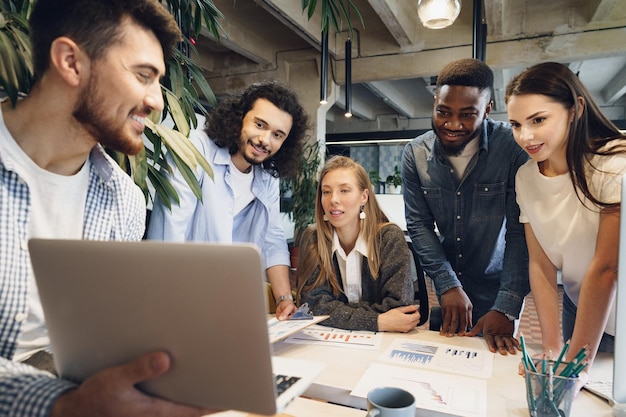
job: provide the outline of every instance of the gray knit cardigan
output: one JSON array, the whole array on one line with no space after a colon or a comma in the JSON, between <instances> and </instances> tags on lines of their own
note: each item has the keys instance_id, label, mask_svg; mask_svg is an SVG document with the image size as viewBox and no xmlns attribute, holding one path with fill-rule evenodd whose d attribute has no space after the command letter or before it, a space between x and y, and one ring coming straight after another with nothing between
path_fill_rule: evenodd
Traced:
<instances>
[{"instance_id":1,"label":"gray knit cardigan","mask_svg":"<svg viewBox=\"0 0 626 417\"><path fill-rule=\"evenodd\" d=\"M359 330L378 331L378 315L396 307L409 305L414 303L413 279L410 270L410 256L408 246L402 231L396 224L389 224L381 229L381 263L377 279L373 279L368 265L367 258L363 257L362 270L362 300L357 303L349 303L343 291L338 296L334 295L331 286L327 282L323 285L301 293L301 303L307 302L314 315L331 315L328 319L319 324L333 327L352 330ZM303 236L300 247L305 249L308 244L307 240L316 239L315 228L308 228ZM333 256L334 269L340 286L343 287L336 256ZM305 288L314 282L320 271L319 266L308 279ZM299 256L307 256L301 252Z\"/></svg>"}]
</instances>

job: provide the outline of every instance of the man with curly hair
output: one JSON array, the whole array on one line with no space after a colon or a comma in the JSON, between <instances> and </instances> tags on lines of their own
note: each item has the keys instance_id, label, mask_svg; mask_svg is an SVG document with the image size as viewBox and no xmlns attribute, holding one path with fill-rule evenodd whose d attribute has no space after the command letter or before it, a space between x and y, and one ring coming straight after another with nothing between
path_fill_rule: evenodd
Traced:
<instances>
[{"instance_id":1,"label":"man with curly hair","mask_svg":"<svg viewBox=\"0 0 626 417\"><path fill-rule=\"evenodd\" d=\"M180 204L169 209L156 197L148 229L148 238L172 241L230 242L250 242L256 244L261 250L267 275L277 304L276 317L283 320L295 311L289 279L289 255L283 229L280 223L279 192L279 177L292 177L298 168L308 122L308 117L299 103L296 94L285 86L275 82L266 82L252 85L238 96L223 101L209 114L204 130L193 131L189 137L211 165L214 172L213 180L201 168L195 172L202 188L202 201L198 200L186 183L180 172L172 173L171 179L180 197Z\"/></svg>"}]
</instances>

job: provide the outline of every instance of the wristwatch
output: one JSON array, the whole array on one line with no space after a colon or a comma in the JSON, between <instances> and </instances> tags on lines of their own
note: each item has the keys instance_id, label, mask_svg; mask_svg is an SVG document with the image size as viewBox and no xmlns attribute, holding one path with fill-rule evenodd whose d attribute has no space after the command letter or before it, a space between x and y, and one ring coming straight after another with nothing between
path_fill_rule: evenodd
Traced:
<instances>
[{"instance_id":1,"label":"wristwatch","mask_svg":"<svg viewBox=\"0 0 626 417\"><path fill-rule=\"evenodd\" d=\"M292 295L290 294L284 294L286 295L282 295L277 299L276 303L277 305L281 303L281 302L285 300L289 300L293 302L294 302L294 299Z\"/></svg>"}]
</instances>

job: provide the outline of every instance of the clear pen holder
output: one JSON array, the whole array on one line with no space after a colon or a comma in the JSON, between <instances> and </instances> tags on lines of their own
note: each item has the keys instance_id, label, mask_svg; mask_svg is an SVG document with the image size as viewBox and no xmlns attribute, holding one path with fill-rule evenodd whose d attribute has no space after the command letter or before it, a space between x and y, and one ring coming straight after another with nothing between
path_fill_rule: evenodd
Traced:
<instances>
[{"instance_id":1,"label":"clear pen holder","mask_svg":"<svg viewBox=\"0 0 626 417\"><path fill-rule=\"evenodd\" d=\"M578 379L575 377L563 377L556 375L551 375L539 372L534 372L527 370L525 375L526 381L526 391L530 417L569 417L572 403L576 392Z\"/></svg>"}]
</instances>

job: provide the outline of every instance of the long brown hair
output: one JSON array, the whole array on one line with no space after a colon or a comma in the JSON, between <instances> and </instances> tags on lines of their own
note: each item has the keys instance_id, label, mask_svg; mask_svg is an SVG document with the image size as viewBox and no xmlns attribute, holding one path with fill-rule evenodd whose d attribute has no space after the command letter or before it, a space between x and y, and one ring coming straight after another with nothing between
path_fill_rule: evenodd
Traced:
<instances>
[{"instance_id":1,"label":"long brown hair","mask_svg":"<svg viewBox=\"0 0 626 417\"><path fill-rule=\"evenodd\" d=\"M565 65L554 62L547 62L532 66L511 80L506 89L505 102L512 96L534 94L547 96L561 104L567 109L574 109L574 118L569 130L567 141L566 159L570 177L579 200L584 203L581 197L580 193L596 205L607 208L619 205L603 202L591 193L586 175L588 166L596 170L591 163L591 158L595 155L611 155L626 152L626 142L622 142L607 149L606 145L616 139L626 139L625 135L604 115L586 88L575 74ZM583 100L582 107L578 100L580 96Z\"/></svg>"},{"instance_id":2,"label":"long brown hair","mask_svg":"<svg viewBox=\"0 0 626 417\"><path fill-rule=\"evenodd\" d=\"M327 160L321 171L317 189L315 214L316 225L310 226L304 233L301 241L299 263L296 274L298 285L298 295L304 289L314 288L329 282L336 296L342 291L333 266L332 252L334 228L330 222L324 221L324 211L321 203L322 189L322 181L325 175L334 170L343 168L352 172L361 191L370 190L369 196L363 210L366 215L365 219L360 220L361 233L368 246L368 266L375 280L378 276L378 271L380 267L380 229L389 223L389 220L376 201L368 174L362 166L350 158L342 156L334 156ZM307 281L317 268L319 268L319 274L314 282L310 287L304 288Z\"/></svg>"}]
</instances>

